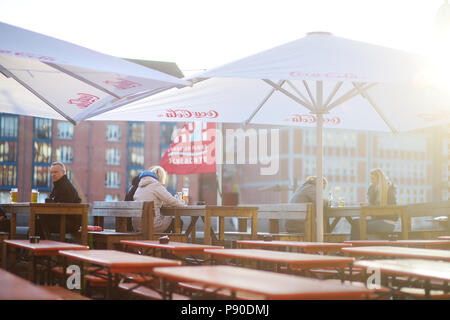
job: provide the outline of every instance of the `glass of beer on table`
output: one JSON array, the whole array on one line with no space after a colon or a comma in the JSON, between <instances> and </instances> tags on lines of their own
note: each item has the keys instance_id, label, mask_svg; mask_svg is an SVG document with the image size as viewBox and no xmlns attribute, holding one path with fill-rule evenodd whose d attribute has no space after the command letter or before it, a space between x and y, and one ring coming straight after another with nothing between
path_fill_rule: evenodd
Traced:
<instances>
[{"instance_id":1,"label":"glass of beer on table","mask_svg":"<svg viewBox=\"0 0 450 320\"><path fill-rule=\"evenodd\" d=\"M11 203L17 203L18 201L18 188L12 188L10 192Z\"/></svg>"}]
</instances>

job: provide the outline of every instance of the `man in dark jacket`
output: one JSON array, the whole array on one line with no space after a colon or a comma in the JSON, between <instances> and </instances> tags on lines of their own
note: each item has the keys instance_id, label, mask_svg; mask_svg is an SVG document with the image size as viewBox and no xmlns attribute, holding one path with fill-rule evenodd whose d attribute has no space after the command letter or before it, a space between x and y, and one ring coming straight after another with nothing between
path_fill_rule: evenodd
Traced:
<instances>
[{"instance_id":1,"label":"man in dark jacket","mask_svg":"<svg viewBox=\"0 0 450 320\"><path fill-rule=\"evenodd\" d=\"M59 162L53 162L51 168L51 172L53 184L53 187L49 196L45 201L48 203L80 203L81 201L77 191L66 175L66 170L64 164ZM50 233L59 233L60 217L49 215L41 215L39 221L40 226L42 229L41 236L49 240ZM79 228L81 224L81 216L66 216L66 230L70 233L75 233Z\"/></svg>"}]
</instances>

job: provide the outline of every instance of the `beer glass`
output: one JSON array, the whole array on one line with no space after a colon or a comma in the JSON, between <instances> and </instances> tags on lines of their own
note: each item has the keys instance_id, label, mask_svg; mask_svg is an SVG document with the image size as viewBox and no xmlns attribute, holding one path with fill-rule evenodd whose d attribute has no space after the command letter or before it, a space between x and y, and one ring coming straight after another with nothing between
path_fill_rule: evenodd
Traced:
<instances>
[{"instance_id":1,"label":"beer glass","mask_svg":"<svg viewBox=\"0 0 450 320\"><path fill-rule=\"evenodd\" d=\"M11 203L17 203L18 201L18 188L12 188L10 192Z\"/></svg>"},{"instance_id":2,"label":"beer glass","mask_svg":"<svg viewBox=\"0 0 450 320\"><path fill-rule=\"evenodd\" d=\"M182 188L182 198L187 206L188 202L189 204L189 188Z\"/></svg>"},{"instance_id":3,"label":"beer glass","mask_svg":"<svg viewBox=\"0 0 450 320\"><path fill-rule=\"evenodd\" d=\"M32 189L31 196L31 202L33 203L37 203L38 201L38 197L39 193L37 189Z\"/></svg>"}]
</instances>

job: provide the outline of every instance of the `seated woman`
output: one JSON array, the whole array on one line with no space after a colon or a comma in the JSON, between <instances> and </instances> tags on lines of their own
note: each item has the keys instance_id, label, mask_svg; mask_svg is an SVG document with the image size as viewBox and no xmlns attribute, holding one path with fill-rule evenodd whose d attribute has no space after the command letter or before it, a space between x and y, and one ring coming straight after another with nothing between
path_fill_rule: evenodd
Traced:
<instances>
[{"instance_id":1,"label":"seated woman","mask_svg":"<svg viewBox=\"0 0 450 320\"><path fill-rule=\"evenodd\" d=\"M316 176L309 176L301 186L299 186L290 199L289 203L316 203ZM305 233L304 221L300 220L293 220L290 219L285 221L285 228L288 233ZM327 183L327 179L323 176L323 187L325 190ZM324 199L324 205L327 206L327 200Z\"/></svg>"},{"instance_id":2,"label":"seated woman","mask_svg":"<svg viewBox=\"0 0 450 320\"><path fill-rule=\"evenodd\" d=\"M377 168L370 171L370 175L371 183L368 189L367 196L369 204L374 206L395 205L396 201L395 187L385 173L381 169ZM371 220L367 220L367 233L390 233L394 230L398 217L395 215L391 216L386 216L380 217L374 216ZM360 240L360 219L354 219L352 223L351 236L352 240Z\"/></svg>"},{"instance_id":3,"label":"seated woman","mask_svg":"<svg viewBox=\"0 0 450 320\"><path fill-rule=\"evenodd\" d=\"M165 232L169 232L172 228L173 218L171 217L161 216L160 209L163 206L185 206L184 201L176 198L169 193L164 186L167 180L167 173L161 166L154 166L140 173L139 176L140 181L134 195L134 201L154 201L155 214L154 223L154 232L158 233ZM136 232L141 230L141 218L133 218L133 228Z\"/></svg>"}]
</instances>

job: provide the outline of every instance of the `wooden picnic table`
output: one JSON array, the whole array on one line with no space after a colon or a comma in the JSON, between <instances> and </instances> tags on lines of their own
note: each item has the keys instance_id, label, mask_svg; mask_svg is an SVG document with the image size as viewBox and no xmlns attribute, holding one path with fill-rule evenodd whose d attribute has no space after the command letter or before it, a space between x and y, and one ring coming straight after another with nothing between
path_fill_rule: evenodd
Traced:
<instances>
[{"instance_id":1,"label":"wooden picnic table","mask_svg":"<svg viewBox=\"0 0 450 320\"><path fill-rule=\"evenodd\" d=\"M0 269L0 300L60 300L61 298L54 294L50 293L43 288L36 285L27 280L13 274L3 269Z\"/></svg>"},{"instance_id":2,"label":"wooden picnic table","mask_svg":"<svg viewBox=\"0 0 450 320\"><path fill-rule=\"evenodd\" d=\"M410 221L407 212L407 206L394 205L378 206L366 206L331 207L327 207L324 211L324 214L327 231L332 232L339 221L343 218L347 219L352 225L352 218L355 217L360 219L360 238L363 240L367 239L367 217L372 216L381 217L385 216L398 215L401 220L402 232L402 239L407 240L408 236ZM329 220L334 217L333 221L330 225Z\"/></svg>"},{"instance_id":3,"label":"wooden picnic table","mask_svg":"<svg viewBox=\"0 0 450 320\"><path fill-rule=\"evenodd\" d=\"M20 240L12 239L10 240L4 240L3 245L3 251L2 255L3 267L4 269L8 269L8 247L10 248L23 249L27 251L29 260L28 269L28 277L30 281L34 282L36 278L37 257L47 257L54 256L58 255L59 250L87 250L90 248L84 245L69 243L50 240L42 240L38 243L32 243L28 240Z\"/></svg>"},{"instance_id":4,"label":"wooden picnic table","mask_svg":"<svg viewBox=\"0 0 450 320\"><path fill-rule=\"evenodd\" d=\"M369 246L367 247L352 247L342 248L341 251L346 254L354 256L377 257L385 257L408 258L418 259L437 260L450 261L450 250L429 249L419 248L413 248L393 246L392 247L386 246Z\"/></svg>"},{"instance_id":5,"label":"wooden picnic table","mask_svg":"<svg viewBox=\"0 0 450 320\"><path fill-rule=\"evenodd\" d=\"M439 281L447 283L443 287L444 294L448 294L448 283L450 280L450 263L448 262L413 259L397 259L393 260L387 259L381 260L368 260L355 262L354 265L365 270L379 270L382 274L396 277L397 276L407 277L407 279L413 278L415 280L420 279L424 281L425 298L430 299L430 292L432 288L432 281ZM414 282L408 281L401 286L410 287ZM389 282L385 281L383 285L387 286ZM400 286L395 289L398 290L402 287ZM398 282L392 281L393 284ZM367 278L367 272L366 274L366 280Z\"/></svg>"},{"instance_id":6,"label":"wooden picnic table","mask_svg":"<svg viewBox=\"0 0 450 320\"><path fill-rule=\"evenodd\" d=\"M355 259L346 257L320 255L314 254L296 253L290 252L276 251L257 249L205 249L204 252L211 255L217 259L224 259L235 258L245 260L251 260L266 263L274 263L278 272L281 264L288 266L290 270L302 270L303 272L315 268L334 268L340 270L343 279L344 273L344 268L353 266L352 265ZM266 269L267 266L258 264L258 269Z\"/></svg>"},{"instance_id":7,"label":"wooden picnic table","mask_svg":"<svg viewBox=\"0 0 450 320\"><path fill-rule=\"evenodd\" d=\"M307 253L328 252L340 252L341 248L347 247L351 247L351 244L345 243L312 242L286 241L275 241L253 240L240 240L235 242L241 247L256 248L273 248L280 249L295 248L301 252Z\"/></svg>"},{"instance_id":8,"label":"wooden picnic table","mask_svg":"<svg viewBox=\"0 0 450 320\"><path fill-rule=\"evenodd\" d=\"M36 215L60 215L60 241L64 241L65 239L66 224L65 223L67 215L80 215L82 219L81 224L82 229L81 234L81 243L87 246L88 242L87 224L88 226L88 204L72 203L37 203L24 202L20 203L12 203L0 204L0 205L6 212L10 214L10 239L15 239L16 237L17 214L29 214L29 236L35 236L35 227Z\"/></svg>"},{"instance_id":9,"label":"wooden picnic table","mask_svg":"<svg viewBox=\"0 0 450 320\"><path fill-rule=\"evenodd\" d=\"M230 290L232 294L232 298L236 298L236 293L241 292L254 295L260 299L363 299L370 294L370 290L349 285L330 283L320 280L285 274L231 266L215 265L211 266L187 266L164 268L155 268L153 273L163 279L164 289L166 293L166 297L170 298L171 286L167 285L167 282L176 282L180 281L194 283L203 286L203 288L226 289Z\"/></svg>"},{"instance_id":10,"label":"wooden picnic table","mask_svg":"<svg viewBox=\"0 0 450 320\"><path fill-rule=\"evenodd\" d=\"M248 207L250 206L258 208L258 220L269 220L269 233L278 236L292 237L297 235L287 234L279 234L279 224L280 220L292 219L293 220L302 220L305 224L305 230L302 238L306 241L314 241L316 230L315 219L313 219L315 206L311 203L275 203L273 204L241 204L240 207ZM239 226L240 231L246 229L245 224Z\"/></svg>"},{"instance_id":11,"label":"wooden picnic table","mask_svg":"<svg viewBox=\"0 0 450 320\"><path fill-rule=\"evenodd\" d=\"M59 254L64 257L64 271L67 265L67 260L72 260L89 263L106 269L105 275L97 273L95 275L100 277L104 277L107 281L106 298L108 299L110 296L113 283L117 284L119 280L119 275L125 273L152 273L153 268L163 266L177 266L182 265L180 261L147 256L113 250L95 250L74 251L70 250L59 251ZM66 281L63 276L63 284ZM82 277L84 276L84 272L82 272ZM83 284L83 278L81 282Z\"/></svg>"},{"instance_id":12,"label":"wooden picnic table","mask_svg":"<svg viewBox=\"0 0 450 320\"><path fill-rule=\"evenodd\" d=\"M175 230L177 233L181 233L180 222L180 217L184 216L192 218L185 232L186 235L191 237L193 241L195 238L195 226L199 217L201 217L204 222L204 244L211 244L211 238L217 239L215 234L211 226L211 217L219 217L219 222L218 239L222 244L225 238L224 231L224 219L227 217L232 217L251 218L251 235L252 239L256 239L257 235L258 207L252 207L228 206L190 205L183 207L162 207L160 210L161 214L165 216L175 216Z\"/></svg>"},{"instance_id":13,"label":"wooden picnic table","mask_svg":"<svg viewBox=\"0 0 450 320\"><path fill-rule=\"evenodd\" d=\"M392 240L394 241L388 240L352 240L344 241L344 243L348 243L352 245L352 247L369 246L402 246L413 247L436 248L450 248L450 239L448 240Z\"/></svg>"},{"instance_id":14,"label":"wooden picnic table","mask_svg":"<svg viewBox=\"0 0 450 320\"><path fill-rule=\"evenodd\" d=\"M121 240L120 242L124 247L126 252L129 246L134 248L145 249L144 254L147 254L148 250L152 249L152 255L156 257L156 250L161 250L161 256L165 258L171 258L182 259L183 261L196 263L195 262L201 263L201 261L197 259L192 260L190 259L186 260L181 256L190 255L196 255L203 254L205 249L223 249L223 246L218 246L203 244L198 244L181 242L177 242L171 241L166 244L160 243L159 240L139 240L135 241L129 240Z\"/></svg>"}]
</instances>

